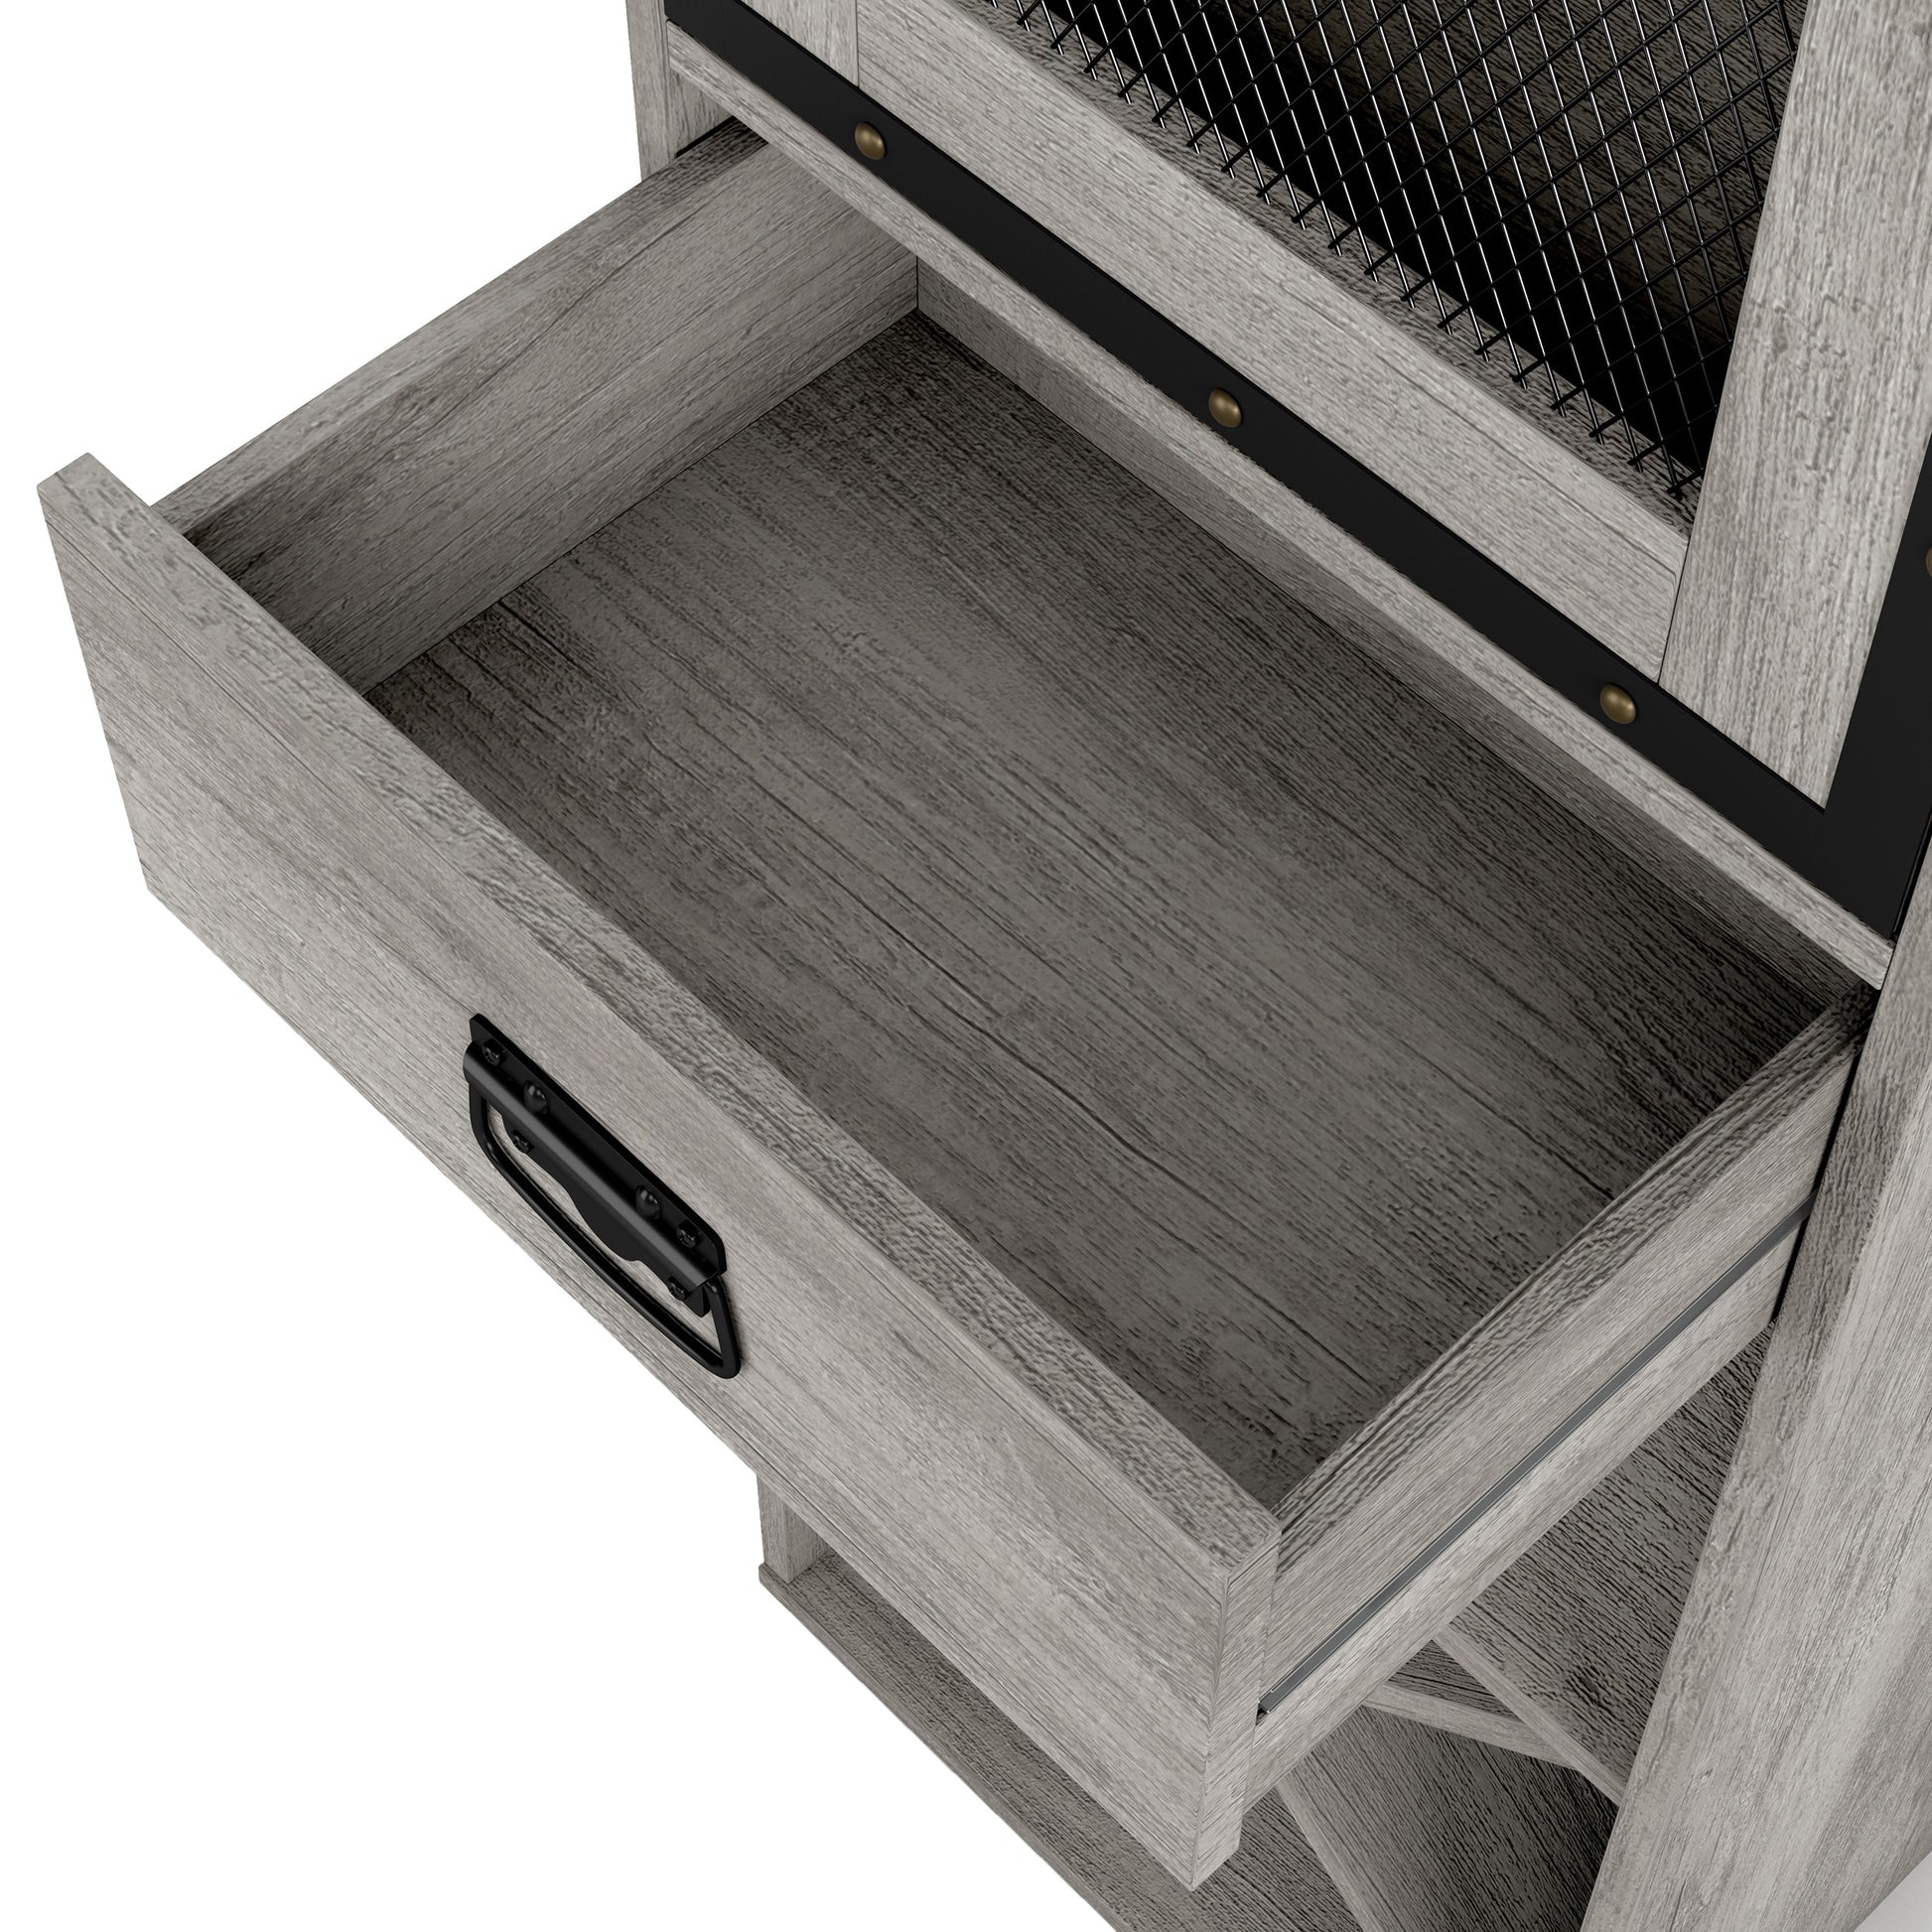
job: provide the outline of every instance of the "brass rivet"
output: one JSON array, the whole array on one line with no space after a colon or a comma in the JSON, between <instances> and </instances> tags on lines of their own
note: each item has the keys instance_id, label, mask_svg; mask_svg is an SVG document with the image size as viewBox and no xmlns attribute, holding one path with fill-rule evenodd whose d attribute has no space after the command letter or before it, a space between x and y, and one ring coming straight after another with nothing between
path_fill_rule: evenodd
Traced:
<instances>
[{"instance_id":1,"label":"brass rivet","mask_svg":"<svg viewBox=\"0 0 1932 1932\"><path fill-rule=\"evenodd\" d=\"M1229 392L1218 387L1211 390L1207 400L1208 412L1216 423L1227 430L1239 427L1243 420L1243 410L1238 400Z\"/></svg>"},{"instance_id":2,"label":"brass rivet","mask_svg":"<svg viewBox=\"0 0 1932 1932\"><path fill-rule=\"evenodd\" d=\"M1619 726L1629 726L1637 718L1637 705L1629 693L1617 684L1604 684L1599 693L1599 705L1606 719Z\"/></svg>"},{"instance_id":3,"label":"brass rivet","mask_svg":"<svg viewBox=\"0 0 1932 1932\"><path fill-rule=\"evenodd\" d=\"M1932 574L1932 549L1928 549L1925 558L1925 563L1928 574Z\"/></svg>"},{"instance_id":4,"label":"brass rivet","mask_svg":"<svg viewBox=\"0 0 1932 1932\"><path fill-rule=\"evenodd\" d=\"M853 139L858 152L867 160L875 163L884 160L887 151L885 139L878 128L871 123L862 121L855 127Z\"/></svg>"}]
</instances>

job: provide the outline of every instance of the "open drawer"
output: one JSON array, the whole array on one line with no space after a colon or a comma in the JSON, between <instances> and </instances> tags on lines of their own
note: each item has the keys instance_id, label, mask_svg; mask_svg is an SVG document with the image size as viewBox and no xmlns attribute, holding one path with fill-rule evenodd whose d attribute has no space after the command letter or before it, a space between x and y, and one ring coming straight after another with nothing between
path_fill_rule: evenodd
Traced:
<instances>
[{"instance_id":1,"label":"open drawer","mask_svg":"<svg viewBox=\"0 0 1932 1932\"><path fill-rule=\"evenodd\" d=\"M760 1471L771 1475L947 1659L1188 1883L1229 1856L1247 1807L1769 1318L1864 1020L1863 997L1791 985L919 314L914 261L782 157L731 127L152 510L85 459L45 486L51 525L148 878L159 895ZM724 1378L665 1338L713 1331L640 1272L586 1262L478 1143L464 1064L481 1015L723 1240L743 1369Z\"/></svg>"}]
</instances>

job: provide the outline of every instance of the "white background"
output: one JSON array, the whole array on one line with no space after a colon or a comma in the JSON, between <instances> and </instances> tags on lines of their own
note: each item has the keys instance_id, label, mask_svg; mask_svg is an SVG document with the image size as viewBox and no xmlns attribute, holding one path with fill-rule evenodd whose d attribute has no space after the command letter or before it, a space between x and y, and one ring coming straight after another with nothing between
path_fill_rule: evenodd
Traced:
<instances>
[{"instance_id":1,"label":"white background","mask_svg":"<svg viewBox=\"0 0 1932 1932\"><path fill-rule=\"evenodd\" d=\"M144 892L31 492L36 481L86 448L154 498L604 203L635 177L619 0L340 0L326 9L105 1L18 11L9 28L7 390L0 517L12 611L0 789L6 1280L0 1377L0 1920L24 1932L313 1927L613 1928L642 1926L1094 1927L1094 1915L759 1590L751 1475ZM1932 1923L1932 1865L1870 1923L1889 1932Z\"/></svg>"}]
</instances>

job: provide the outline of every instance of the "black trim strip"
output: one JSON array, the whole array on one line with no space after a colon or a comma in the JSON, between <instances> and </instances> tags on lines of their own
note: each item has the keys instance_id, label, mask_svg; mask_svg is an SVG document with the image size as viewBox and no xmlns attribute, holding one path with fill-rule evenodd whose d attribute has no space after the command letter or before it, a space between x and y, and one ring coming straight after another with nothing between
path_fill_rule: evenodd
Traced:
<instances>
[{"instance_id":1,"label":"black trim strip","mask_svg":"<svg viewBox=\"0 0 1932 1932\"><path fill-rule=\"evenodd\" d=\"M1254 384L893 114L737 0L668 0L667 18L848 154L858 122L869 121L886 137L881 179L1181 407L1204 415L1208 390L1223 387L1240 397L1245 419L1229 436L1248 457L1878 933L1895 938L1932 827L1932 451L1924 467L1828 805L1816 803ZM1637 700L1636 722L1620 729L1602 722L1597 698L1604 683L1618 683Z\"/></svg>"},{"instance_id":2,"label":"black trim strip","mask_svg":"<svg viewBox=\"0 0 1932 1932\"><path fill-rule=\"evenodd\" d=\"M1256 1720L1265 1719L1338 1652L1619 1393L1768 1255L1807 1222L1814 1200L1808 1197L1621 1369L1504 1474L1382 1588L1290 1671L1261 1701Z\"/></svg>"}]
</instances>

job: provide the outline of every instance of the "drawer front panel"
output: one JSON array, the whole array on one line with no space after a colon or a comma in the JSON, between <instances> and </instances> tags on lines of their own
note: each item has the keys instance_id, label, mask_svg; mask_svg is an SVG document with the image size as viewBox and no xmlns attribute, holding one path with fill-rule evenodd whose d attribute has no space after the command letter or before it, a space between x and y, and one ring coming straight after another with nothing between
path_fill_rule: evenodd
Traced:
<instances>
[{"instance_id":1,"label":"drawer front panel","mask_svg":"<svg viewBox=\"0 0 1932 1932\"><path fill-rule=\"evenodd\" d=\"M83 461L47 487L50 518L149 880L165 900L754 1466L781 1478L946 1654L1187 1883L1218 1864L1238 1839L1277 1550L1277 1525L813 1115L670 981L264 613L97 467ZM476 1012L486 1012L721 1232L745 1357L743 1373L724 1382L676 1352L503 1185L473 1138L461 1058Z\"/></svg>"}]
</instances>

